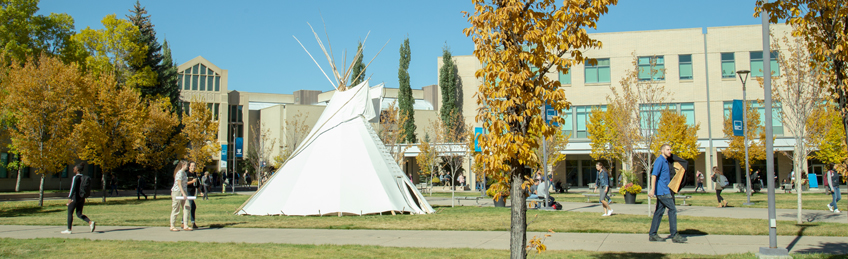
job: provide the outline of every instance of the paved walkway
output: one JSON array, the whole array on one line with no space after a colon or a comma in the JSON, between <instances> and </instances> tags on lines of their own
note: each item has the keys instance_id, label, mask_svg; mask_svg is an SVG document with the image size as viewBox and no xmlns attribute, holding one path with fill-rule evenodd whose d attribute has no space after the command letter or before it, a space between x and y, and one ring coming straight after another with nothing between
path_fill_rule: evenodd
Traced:
<instances>
[{"instance_id":1,"label":"paved walkway","mask_svg":"<svg viewBox=\"0 0 848 259\"><path fill-rule=\"evenodd\" d=\"M98 226L96 233L89 233L87 227L78 226L74 234L68 235L58 233L65 228L61 226L28 226L0 225L0 238L76 238L100 240L192 241L202 242L273 243L298 244L371 245L394 247L458 248L504 249L509 248L509 233L505 231L434 231L412 230L348 230L302 229L204 228L189 232L183 231L175 233L163 227ZM601 252L676 253L709 254L711 255L750 252L757 253L760 246L768 245L768 236L746 236L714 235L688 236L689 241L683 245L670 242L648 242L646 234L565 233L555 233L544 242L549 250L581 250ZM778 244L789 249L793 253L815 253L848 254L848 240L843 237L804 237L778 236ZM529 232L528 237L541 236L545 233Z\"/></svg>"}]
</instances>

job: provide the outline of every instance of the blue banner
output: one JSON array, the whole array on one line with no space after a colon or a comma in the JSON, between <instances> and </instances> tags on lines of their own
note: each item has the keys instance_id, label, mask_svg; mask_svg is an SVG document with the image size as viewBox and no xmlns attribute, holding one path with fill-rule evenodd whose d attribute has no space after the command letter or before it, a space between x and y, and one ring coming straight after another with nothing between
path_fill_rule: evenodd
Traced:
<instances>
[{"instance_id":1,"label":"blue banner","mask_svg":"<svg viewBox=\"0 0 848 259\"><path fill-rule=\"evenodd\" d=\"M733 136L744 136L743 113L745 108L742 100L733 100L732 111L732 118Z\"/></svg>"},{"instance_id":2,"label":"blue banner","mask_svg":"<svg viewBox=\"0 0 848 259\"><path fill-rule=\"evenodd\" d=\"M228 145L224 144L222 144L221 147L221 160L223 161L227 161L228 157Z\"/></svg>"},{"instance_id":3,"label":"blue banner","mask_svg":"<svg viewBox=\"0 0 848 259\"><path fill-rule=\"evenodd\" d=\"M482 151L479 144L478 136L482 135L483 133L483 128L481 127L475 127L474 130L474 146L475 152L480 152Z\"/></svg>"},{"instance_id":4,"label":"blue banner","mask_svg":"<svg viewBox=\"0 0 848 259\"><path fill-rule=\"evenodd\" d=\"M235 139L235 157L239 158L243 157L243 138L240 137Z\"/></svg>"},{"instance_id":5,"label":"blue banner","mask_svg":"<svg viewBox=\"0 0 848 259\"><path fill-rule=\"evenodd\" d=\"M551 105L547 105L546 103L544 112L545 116L545 119L546 123L551 123L551 120L557 116L558 116L558 113L556 109L554 109ZM553 123L552 126L557 127L558 125L558 123Z\"/></svg>"}]
</instances>

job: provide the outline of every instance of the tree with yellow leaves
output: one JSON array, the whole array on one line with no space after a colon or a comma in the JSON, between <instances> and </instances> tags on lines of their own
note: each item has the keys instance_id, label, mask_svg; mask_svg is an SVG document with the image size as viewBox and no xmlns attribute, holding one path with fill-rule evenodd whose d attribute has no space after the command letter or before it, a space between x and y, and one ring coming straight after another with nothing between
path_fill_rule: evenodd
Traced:
<instances>
[{"instance_id":1,"label":"tree with yellow leaves","mask_svg":"<svg viewBox=\"0 0 848 259\"><path fill-rule=\"evenodd\" d=\"M379 136L397 164L403 168L402 163L405 158L404 155L405 151L411 146L408 145L401 145L406 141L407 133L406 134L407 128L403 127L408 119L406 114L400 112L400 110L397 106L394 100L390 105L388 109L382 111L380 115L379 128Z\"/></svg>"},{"instance_id":2,"label":"tree with yellow leaves","mask_svg":"<svg viewBox=\"0 0 848 259\"><path fill-rule=\"evenodd\" d=\"M817 151L812 153L810 157L817 159L826 164L840 164L845 163L848 156L848 152L844 143L845 136L844 132L840 129L841 117L835 104L826 104L811 112L806 125L808 133L806 137L806 142L810 144L812 149L817 149Z\"/></svg>"},{"instance_id":3,"label":"tree with yellow leaves","mask_svg":"<svg viewBox=\"0 0 848 259\"><path fill-rule=\"evenodd\" d=\"M82 107L81 123L77 125L74 134L83 146L79 153L80 158L100 167L102 171L101 176L102 180L103 202L105 202L106 174L112 170L127 163L136 161L138 152L145 143L142 124L146 119L147 112L141 102L139 93L133 89L126 87L119 87L116 80L110 73L97 76L90 74L85 77L87 87L81 89L81 94L78 101Z\"/></svg>"},{"instance_id":4,"label":"tree with yellow leaves","mask_svg":"<svg viewBox=\"0 0 848 259\"><path fill-rule=\"evenodd\" d=\"M607 160L610 164L614 164L616 160L621 160L623 155L623 146L618 144L619 138L619 130L617 126L619 126L616 122L616 114L619 110L615 104L610 104L604 109L597 107L593 107L587 125L587 131L590 141L591 151L590 156L596 160Z\"/></svg>"},{"instance_id":5,"label":"tree with yellow leaves","mask_svg":"<svg viewBox=\"0 0 848 259\"><path fill-rule=\"evenodd\" d=\"M697 133L700 127L700 123L693 125L688 125L686 116L671 110L662 110L660 121L657 130L656 140L650 148L655 153L659 153L660 149L663 144L670 144L675 155L685 159L695 159L700 154Z\"/></svg>"},{"instance_id":6,"label":"tree with yellow leaves","mask_svg":"<svg viewBox=\"0 0 848 259\"><path fill-rule=\"evenodd\" d=\"M424 179L429 179L428 183L432 188L433 168L435 164L435 160L438 156L438 151L433 144L430 143L429 137L424 137L418 145L419 151L418 155L416 157L416 162L419 168L419 177L424 177Z\"/></svg>"},{"instance_id":7,"label":"tree with yellow leaves","mask_svg":"<svg viewBox=\"0 0 848 259\"><path fill-rule=\"evenodd\" d=\"M568 73L569 68L585 61L582 50L602 47L600 41L590 38L586 28L595 28L597 20L608 11L608 6L616 4L618 0L576 1L565 1L559 6L553 0L501 1L472 0L475 7L474 13L463 12L472 26L463 30L466 36L471 36L475 46L474 55L484 66L474 74L483 82L478 88L477 101L479 107L476 119L489 133L478 137L483 152L477 156L476 160L485 164L484 169L486 174L502 180L511 186L511 212L510 249L512 258L526 258L526 198L521 188L530 184L530 171L524 168L539 164L535 152L539 145L537 139L554 135L560 128L551 126L543 119L541 107L547 104L560 111L570 107L558 80L553 80L545 75L552 72ZM564 119L557 117L552 122L562 125Z\"/></svg>"},{"instance_id":8,"label":"tree with yellow leaves","mask_svg":"<svg viewBox=\"0 0 848 259\"><path fill-rule=\"evenodd\" d=\"M113 73L118 86L128 86L132 88L141 88L157 85L157 74L149 66L134 72L131 66L141 66L147 54L147 45L139 43L142 35L138 28L126 19L118 19L114 13L103 18L101 22L104 28L96 30L89 28L84 29L72 37L73 41L81 46L88 54L85 60L85 65L87 72L96 76Z\"/></svg>"},{"instance_id":9,"label":"tree with yellow leaves","mask_svg":"<svg viewBox=\"0 0 848 259\"><path fill-rule=\"evenodd\" d=\"M3 66L3 71L0 71L0 87L6 95L3 99L3 106L12 111L10 114L16 125L10 129L11 144L19 154L23 164L35 169L35 173L41 176L39 191L39 206L43 206L44 182L45 176L52 175L61 171L63 167L73 163L79 147L73 136L74 122L79 110L79 89L87 83L82 77L77 66L64 64L56 58L41 55L37 62L31 58L23 65L13 61L10 66Z\"/></svg>"},{"instance_id":10,"label":"tree with yellow leaves","mask_svg":"<svg viewBox=\"0 0 848 259\"><path fill-rule=\"evenodd\" d=\"M180 121L178 115L174 113L170 103L170 99L166 97L161 97L153 101L149 102L146 111L143 124L141 126L142 134L144 139L143 144L138 146L138 163L154 170L154 200L157 196L158 186L158 172L162 170L168 162L183 157L185 151L186 141L183 135L179 134L179 129Z\"/></svg>"},{"instance_id":11,"label":"tree with yellow leaves","mask_svg":"<svg viewBox=\"0 0 848 259\"><path fill-rule=\"evenodd\" d=\"M205 168L207 163L211 162L221 149L218 143L218 122L214 121L212 112L207 109L206 103L196 100L191 101L188 115L183 115L181 123L184 127L182 133L188 144L185 153L185 159L196 163L197 168L201 169Z\"/></svg>"},{"instance_id":12,"label":"tree with yellow leaves","mask_svg":"<svg viewBox=\"0 0 848 259\"><path fill-rule=\"evenodd\" d=\"M752 106L749 101L748 105L747 118L746 133L749 143L748 147L749 161L762 161L766 158L765 149L765 133L764 126L761 125L761 119L759 113ZM723 156L738 161L740 167L745 168L747 161L745 161L745 155L744 136L733 136L732 115L732 110L728 115L724 122L723 132L730 141L729 146L722 152ZM745 172L747 175L751 172Z\"/></svg>"},{"instance_id":13,"label":"tree with yellow leaves","mask_svg":"<svg viewBox=\"0 0 848 259\"><path fill-rule=\"evenodd\" d=\"M780 20L793 27L793 36L803 38L807 52L810 57L809 61L813 68L823 74L823 79L818 82L821 91L826 91L832 95L841 111L843 131L848 133L848 2L841 0L781 0L772 2L761 0L757 0L754 16L758 18L762 11L766 11L770 22L775 24Z\"/></svg>"}]
</instances>

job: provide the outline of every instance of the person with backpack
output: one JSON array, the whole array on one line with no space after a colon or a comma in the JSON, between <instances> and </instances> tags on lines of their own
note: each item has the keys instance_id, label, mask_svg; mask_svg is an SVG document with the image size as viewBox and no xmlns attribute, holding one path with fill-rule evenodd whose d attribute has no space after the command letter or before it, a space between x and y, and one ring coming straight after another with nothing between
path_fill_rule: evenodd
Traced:
<instances>
[{"instance_id":1,"label":"person with backpack","mask_svg":"<svg viewBox=\"0 0 848 259\"><path fill-rule=\"evenodd\" d=\"M81 163L75 166L73 170L75 174L72 180L72 184L70 190L69 199L66 205L68 208L67 229L60 232L63 234L72 234L72 229L74 212L76 212L76 216L88 223L90 228L90 232L94 232L95 228L95 222L83 214L83 210L85 202L85 199L91 195L91 178L82 174L85 164Z\"/></svg>"},{"instance_id":2,"label":"person with backpack","mask_svg":"<svg viewBox=\"0 0 848 259\"><path fill-rule=\"evenodd\" d=\"M661 153L654 162L653 169L650 176L651 188L648 193L649 198L656 198L656 205L649 232L649 242L665 242L666 238L661 238L657 233L659 227L664 213L667 208L668 211L668 218L670 237L674 243L686 243L688 239L680 235L677 230L677 212L674 200L674 195L669 187L671 179L671 165L674 160L672 156L670 144L665 144L660 147Z\"/></svg>"},{"instance_id":3,"label":"person with backpack","mask_svg":"<svg viewBox=\"0 0 848 259\"><path fill-rule=\"evenodd\" d=\"M727 206L727 202L721 195L722 189L728 185L728 181L726 177L717 169L717 165L712 168L713 173L711 176L712 181L715 183L716 196L719 204L717 207L720 208Z\"/></svg>"},{"instance_id":4,"label":"person with backpack","mask_svg":"<svg viewBox=\"0 0 848 259\"><path fill-rule=\"evenodd\" d=\"M834 170L832 164L830 170L827 171L826 176L826 180L829 184L829 188L832 192L832 202L826 205L829 210L835 213L840 213L837 206L838 201L841 200L841 193L839 187L839 183L840 177L839 173Z\"/></svg>"}]
</instances>

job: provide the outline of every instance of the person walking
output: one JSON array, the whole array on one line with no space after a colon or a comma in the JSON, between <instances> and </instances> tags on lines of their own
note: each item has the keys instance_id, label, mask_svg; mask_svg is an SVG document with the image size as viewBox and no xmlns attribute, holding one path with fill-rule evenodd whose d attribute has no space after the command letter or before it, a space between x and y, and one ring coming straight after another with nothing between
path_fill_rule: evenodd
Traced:
<instances>
[{"instance_id":1,"label":"person walking","mask_svg":"<svg viewBox=\"0 0 848 259\"><path fill-rule=\"evenodd\" d=\"M717 166L713 166L712 171L711 180L714 182L715 186L716 195L718 203L718 208L725 207L727 206L727 201L720 195L723 189L727 184L727 178L717 168Z\"/></svg>"},{"instance_id":2,"label":"person walking","mask_svg":"<svg viewBox=\"0 0 848 259\"><path fill-rule=\"evenodd\" d=\"M204 173L204 175L201 180L201 191L204 200L208 200L208 194L212 177L208 171Z\"/></svg>"},{"instance_id":3,"label":"person walking","mask_svg":"<svg viewBox=\"0 0 848 259\"><path fill-rule=\"evenodd\" d=\"M661 146L661 155L654 161L654 165L651 174L651 188L648 194L649 198L656 197L656 207L653 216L649 233L649 241L654 242L663 242L666 240L658 236L657 232L665 210L668 209L668 216L670 236L674 243L683 243L688 240L677 232L677 212L674 200L674 196L671 192L668 186L670 182L671 158L671 147L668 143Z\"/></svg>"},{"instance_id":4,"label":"person walking","mask_svg":"<svg viewBox=\"0 0 848 259\"><path fill-rule=\"evenodd\" d=\"M75 174L73 177L67 204L68 209L67 224L67 229L60 232L63 234L72 234L72 229L74 212L76 212L76 216L89 224L90 232L95 232L96 223L82 213L85 203L85 198L81 192L83 190L83 177L82 172L85 166L84 162L77 165L73 169Z\"/></svg>"},{"instance_id":5,"label":"person walking","mask_svg":"<svg viewBox=\"0 0 848 259\"><path fill-rule=\"evenodd\" d=\"M191 196L197 196L197 192L199 185L199 179L196 173L196 162L189 162L189 169L186 175L187 177L187 193ZM189 227L193 229L198 227L195 223L195 217L196 205L195 200L186 200L187 204L186 207L190 208L190 213L191 227ZM188 225L187 221L183 220L183 229L186 229Z\"/></svg>"},{"instance_id":6,"label":"person walking","mask_svg":"<svg viewBox=\"0 0 848 259\"><path fill-rule=\"evenodd\" d=\"M117 183L117 179L115 174L113 172L111 175L110 184L111 188L110 189L110 196L113 196L113 190L114 192L114 196L118 196Z\"/></svg>"},{"instance_id":7,"label":"person walking","mask_svg":"<svg viewBox=\"0 0 848 259\"><path fill-rule=\"evenodd\" d=\"M695 192L697 192L699 188L703 191L701 192L705 192L704 187L705 177L703 173L698 170L696 171L696 180L697 184L696 187Z\"/></svg>"},{"instance_id":8,"label":"person walking","mask_svg":"<svg viewBox=\"0 0 848 259\"><path fill-rule=\"evenodd\" d=\"M465 185L465 179L464 175L461 174L461 175L457 177L458 181L460 187L464 187Z\"/></svg>"},{"instance_id":9,"label":"person walking","mask_svg":"<svg viewBox=\"0 0 848 259\"><path fill-rule=\"evenodd\" d=\"M596 162L596 170L598 170L598 178L595 183L598 183L599 197L600 202L602 205L605 213L601 216L611 216L613 211L611 208L607 199L609 192L609 174L601 162Z\"/></svg>"},{"instance_id":10,"label":"person walking","mask_svg":"<svg viewBox=\"0 0 848 259\"><path fill-rule=\"evenodd\" d=\"M826 181L828 181L829 187L831 191L832 198L832 202L827 205L829 210L835 213L840 213L838 207L838 203L841 199L841 194L839 184L840 177L839 173L834 170L832 164L830 170L827 171L826 176Z\"/></svg>"},{"instance_id":11,"label":"person walking","mask_svg":"<svg viewBox=\"0 0 848 259\"><path fill-rule=\"evenodd\" d=\"M146 182L142 176L140 175L138 175L137 188L137 199L141 200L140 199L141 196L144 196L146 200L148 199L147 195L146 194L145 195L143 191L146 186Z\"/></svg>"},{"instance_id":12,"label":"person walking","mask_svg":"<svg viewBox=\"0 0 848 259\"><path fill-rule=\"evenodd\" d=\"M186 207L187 193L187 176L186 171L188 167L188 163L185 161L180 161L175 169L174 176L175 181L171 190L172 204L170 219L170 231L180 231L180 229L174 227L177 215L179 215L181 208L183 213L183 222L188 222L188 208ZM193 229L187 228L183 228L183 230L191 231Z\"/></svg>"}]
</instances>

